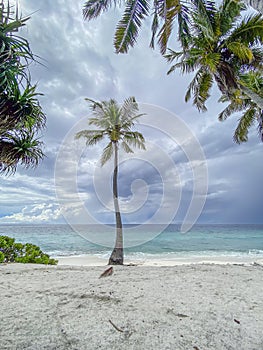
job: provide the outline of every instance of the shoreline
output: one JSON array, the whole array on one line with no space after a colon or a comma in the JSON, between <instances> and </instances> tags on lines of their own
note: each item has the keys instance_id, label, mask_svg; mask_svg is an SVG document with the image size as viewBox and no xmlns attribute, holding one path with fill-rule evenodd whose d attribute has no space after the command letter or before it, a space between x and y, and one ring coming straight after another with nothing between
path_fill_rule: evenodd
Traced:
<instances>
[{"instance_id":1,"label":"shoreline","mask_svg":"<svg viewBox=\"0 0 263 350\"><path fill-rule=\"evenodd\" d=\"M202 256L194 257L183 257L167 259L154 258L148 259L140 259L124 258L124 265L153 266L170 266L208 264L217 264L222 265L233 264L250 265L255 263L263 266L263 257L256 258L255 256L248 257L250 256ZM58 261L58 266L106 266L108 263L108 258L93 256L95 255L82 255L78 256L71 256L55 257Z\"/></svg>"}]
</instances>

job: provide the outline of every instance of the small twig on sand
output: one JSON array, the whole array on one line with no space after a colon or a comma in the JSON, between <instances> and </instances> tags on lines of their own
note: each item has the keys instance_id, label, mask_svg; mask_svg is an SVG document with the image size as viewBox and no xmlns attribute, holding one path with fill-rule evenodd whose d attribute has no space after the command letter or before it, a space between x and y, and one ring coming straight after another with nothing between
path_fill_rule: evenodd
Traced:
<instances>
[{"instance_id":1,"label":"small twig on sand","mask_svg":"<svg viewBox=\"0 0 263 350\"><path fill-rule=\"evenodd\" d=\"M110 320L109 319L110 324L118 331L123 333L125 331L119 328Z\"/></svg>"},{"instance_id":2,"label":"small twig on sand","mask_svg":"<svg viewBox=\"0 0 263 350\"><path fill-rule=\"evenodd\" d=\"M109 319L110 324L118 331L122 333L123 333L125 339L127 339L131 336L133 332L127 329L122 329L118 327L110 320Z\"/></svg>"}]
</instances>

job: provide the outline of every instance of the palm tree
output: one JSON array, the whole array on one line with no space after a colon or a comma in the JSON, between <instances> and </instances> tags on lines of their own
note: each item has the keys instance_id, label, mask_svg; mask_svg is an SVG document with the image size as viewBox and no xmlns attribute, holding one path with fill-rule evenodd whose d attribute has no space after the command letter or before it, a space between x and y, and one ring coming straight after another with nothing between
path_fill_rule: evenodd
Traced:
<instances>
[{"instance_id":1,"label":"palm tree","mask_svg":"<svg viewBox=\"0 0 263 350\"><path fill-rule=\"evenodd\" d=\"M97 102L91 99L85 99L91 103L91 109L94 116L89 119L89 125L94 125L99 129L83 130L76 134L77 139L84 137L86 140L86 146L93 146L105 138L109 140L109 142L102 152L101 163L102 167L113 155L114 157L113 193L116 224L116 237L115 246L109 259L109 265L123 265L123 239L122 222L118 199L118 188L117 184L118 172L118 157L119 147L121 146L124 151L128 153L134 153L130 146L139 147L137 148L145 149L144 138L141 133L133 130L134 124L141 115L142 114L138 114L138 106L133 96L124 101L123 105L119 106L113 98L108 101Z\"/></svg>"},{"instance_id":2,"label":"palm tree","mask_svg":"<svg viewBox=\"0 0 263 350\"><path fill-rule=\"evenodd\" d=\"M240 11L242 8L241 4L230 0L224 0L221 6L217 10L213 1L196 10L192 17L191 30L191 38L189 42L189 47L187 51L183 49L179 53L169 49L169 53L165 56L168 62L180 61L172 65L168 74L179 68L183 73L195 72L195 76L189 85L185 98L187 102L193 96L193 102L200 111L206 111L205 103L209 97L214 80L223 94L230 98L236 90L240 90L258 105L259 108L263 109L263 98L241 80L242 73L252 70L262 72L262 65L263 53L261 44L263 39L263 17L259 15L249 15L240 22Z\"/></svg>"},{"instance_id":3,"label":"palm tree","mask_svg":"<svg viewBox=\"0 0 263 350\"><path fill-rule=\"evenodd\" d=\"M191 36L191 32L189 26L192 15L194 12L193 8L201 7L210 2L207 0L174 0L170 1L158 0L149 1L145 0L130 0L126 1L104 0L89 0L84 3L83 12L84 19L90 20L96 18L102 13L108 10L112 7L125 5L125 9L121 19L117 25L114 38L114 46L117 53L127 53L130 47L134 46L137 40L140 29L143 23L148 17L152 17L152 22L151 27L152 37L150 43L150 47L154 48L156 38L162 54L165 54L169 38L173 32L175 21L177 21L178 27L178 37L183 47L188 48L188 41ZM233 2L241 4L249 5L253 7L262 14L263 10L262 0L230 0Z\"/></svg>"},{"instance_id":4,"label":"palm tree","mask_svg":"<svg viewBox=\"0 0 263 350\"><path fill-rule=\"evenodd\" d=\"M42 145L37 136L38 132L45 126L45 116L37 99L36 85L31 86L30 75L28 70L29 64L36 59L30 49L28 41L16 34L29 18L18 18L18 9L14 12L8 1L6 7L3 0L0 4L0 111L0 173L14 173L19 163L23 165L27 168L31 166L35 167L44 156L40 146Z\"/></svg>"}]
</instances>

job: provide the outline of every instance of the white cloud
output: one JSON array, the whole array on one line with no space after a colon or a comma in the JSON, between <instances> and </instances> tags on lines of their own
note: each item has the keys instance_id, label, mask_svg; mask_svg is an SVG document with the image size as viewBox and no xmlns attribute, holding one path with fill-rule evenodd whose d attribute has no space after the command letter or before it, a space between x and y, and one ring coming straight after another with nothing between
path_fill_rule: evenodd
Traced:
<instances>
[{"instance_id":1,"label":"white cloud","mask_svg":"<svg viewBox=\"0 0 263 350\"><path fill-rule=\"evenodd\" d=\"M15 223L35 223L33 224L40 223L61 222L62 220L61 209L58 204L50 203L41 203L43 204L26 206L19 212L15 213L11 215L7 215L0 218L0 223L6 223L10 224Z\"/></svg>"}]
</instances>

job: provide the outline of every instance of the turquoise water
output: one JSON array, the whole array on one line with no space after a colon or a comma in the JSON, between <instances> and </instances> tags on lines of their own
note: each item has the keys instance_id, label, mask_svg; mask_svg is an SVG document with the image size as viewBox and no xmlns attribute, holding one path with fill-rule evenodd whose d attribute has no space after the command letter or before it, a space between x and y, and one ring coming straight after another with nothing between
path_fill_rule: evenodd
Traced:
<instances>
[{"instance_id":1,"label":"turquoise water","mask_svg":"<svg viewBox=\"0 0 263 350\"><path fill-rule=\"evenodd\" d=\"M149 257L168 258L170 256L177 257L206 256L254 256L258 258L263 258L263 225L196 225L188 233L184 234L180 233L178 225L169 225L165 230L152 240L139 246L126 248L125 253L126 257L134 257L145 258ZM0 235L7 235L15 238L20 242L30 242L41 247L42 250L53 256L66 256L90 254L103 257L107 257L110 253L110 248L97 245L90 242L74 232L70 226L66 225L0 225ZM86 226L86 231L92 233L91 237L96 234L107 235L107 226L102 225L98 226ZM158 232L158 226L153 226L141 225L140 230L142 236L154 231ZM124 228L124 237L125 235L125 226Z\"/></svg>"}]
</instances>

